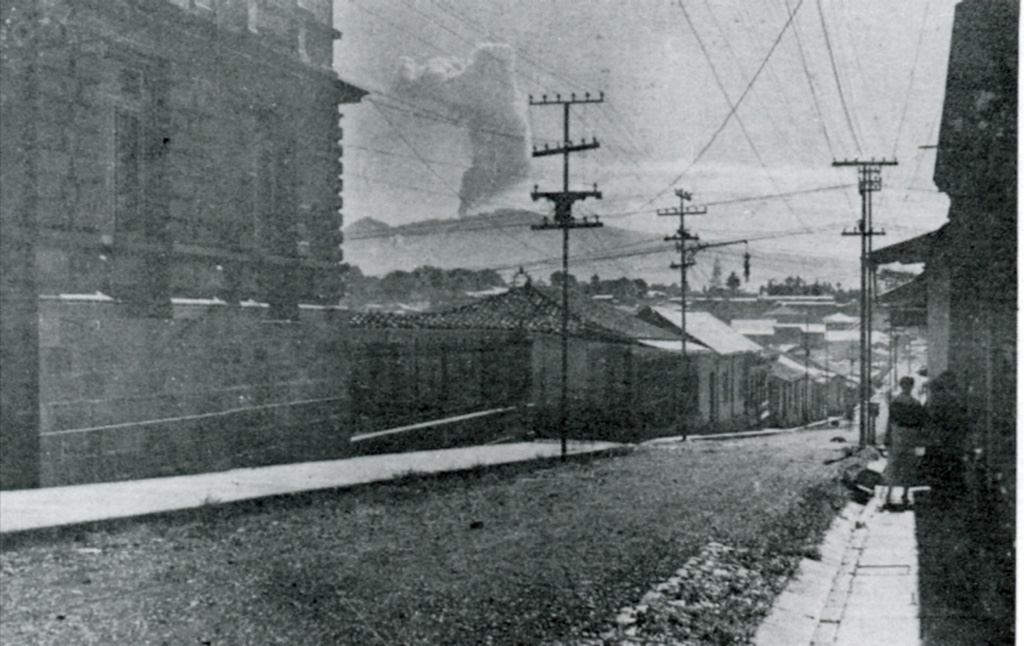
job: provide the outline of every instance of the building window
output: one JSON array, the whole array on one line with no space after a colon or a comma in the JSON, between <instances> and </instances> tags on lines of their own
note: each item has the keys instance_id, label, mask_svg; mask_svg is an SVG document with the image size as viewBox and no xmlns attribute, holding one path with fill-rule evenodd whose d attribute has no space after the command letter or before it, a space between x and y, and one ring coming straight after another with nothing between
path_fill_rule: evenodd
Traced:
<instances>
[{"instance_id":1,"label":"building window","mask_svg":"<svg viewBox=\"0 0 1024 646\"><path fill-rule=\"evenodd\" d=\"M117 109L115 113L114 130L115 161L114 168L114 202L116 226L117 231L137 231L141 229L141 215L143 203L142 183L143 175L143 154L142 130L139 115L129 110Z\"/></svg>"},{"instance_id":2,"label":"building window","mask_svg":"<svg viewBox=\"0 0 1024 646\"><path fill-rule=\"evenodd\" d=\"M148 96L143 69L123 63L114 66L109 72L107 87L110 108L108 125L110 136L108 187L114 233L145 233L147 172L146 162L147 152L147 128Z\"/></svg>"},{"instance_id":3,"label":"building window","mask_svg":"<svg viewBox=\"0 0 1024 646\"><path fill-rule=\"evenodd\" d=\"M273 221L276 202L278 198L276 189L277 185L276 161L270 142L260 142L256 152L252 176L253 182L251 195L253 200L250 206L252 246L257 247L267 242L267 230Z\"/></svg>"}]
</instances>

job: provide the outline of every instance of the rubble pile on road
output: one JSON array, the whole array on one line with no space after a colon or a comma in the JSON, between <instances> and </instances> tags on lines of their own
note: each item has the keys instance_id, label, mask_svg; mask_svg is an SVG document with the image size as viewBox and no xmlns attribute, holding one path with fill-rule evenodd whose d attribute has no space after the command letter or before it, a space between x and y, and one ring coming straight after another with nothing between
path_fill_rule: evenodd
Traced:
<instances>
[{"instance_id":1,"label":"rubble pile on road","mask_svg":"<svg viewBox=\"0 0 1024 646\"><path fill-rule=\"evenodd\" d=\"M578 641L577 646L656 644L734 644L747 643L752 635L750 619L765 615L790 574L790 561L783 555L773 557L711 541L671 577L657 585L642 598L638 605L623 608L615 619L615 627L597 637Z\"/></svg>"}]
</instances>

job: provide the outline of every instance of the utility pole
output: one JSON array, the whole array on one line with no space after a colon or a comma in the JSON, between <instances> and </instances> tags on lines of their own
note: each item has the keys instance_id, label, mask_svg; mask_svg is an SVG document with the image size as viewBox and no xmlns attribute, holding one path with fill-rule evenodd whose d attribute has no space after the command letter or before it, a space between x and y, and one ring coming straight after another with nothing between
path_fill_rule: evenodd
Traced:
<instances>
[{"instance_id":1,"label":"utility pole","mask_svg":"<svg viewBox=\"0 0 1024 646\"><path fill-rule=\"evenodd\" d=\"M861 346L860 387L860 427L859 443L861 447L875 443L873 424L870 419L871 377L872 310L870 254L871 250L871 237L878 235L885 235L885 231L875 231L872 226L872 193L881 190L881 166L895 166L898 162L894 159L854 160L833 160L832 167L845 167L854 166L858 168L858 186L861 197L861 218L855 231L843 231L844 236L861 236L861 319L860 342Z\"/></svg>"},{"instance_id":2,"label":"utility pole","mask_svg":"<svg viewBox=\"0 0 1024 646\"><path fill-rule=\"evenodd\" d=\"M811 391L811 384L809 374L810 335L809 325L810 327L809 312L805 312L805 319L803 337L803 348L805 356L805 373L804 377L805 385L805 412L807 416L807 423L811 423L811 406L812 402Z\"/></svg>"},{"instance_id":3,"label":"utility pole","mask_svg":"<svg viewBox=\"0 0 1024 646\"><path fill-rule=\"evenodd\" d=\"M897 383L898 352L898 348L896 342L897 338L890 314L889 330L890 348L890 354L891 376L890 380L891 386L891 392L895 392Z\"/></svg>"},{"instance_id":4,"label":"utility pole","mask_svg":"<svg viewBox=\"0 0 1024 646\"><path fill-rule=\"evenodd\" d=\"M563 191L551 192L540 192L535 184L531 197L535 201L542 198L552 201L555 208L553 223L545 217L542 224L531 226L532 230L560 229L562 233L562 303L561 338L561 382L559 424L561 447L561 460L565 462L567 454L568 357L568 323L569 317L568 294L568 279L569 231L575 228L596 228L604 226L596 218L592 221L585 217L579 222L571 214L573 203L591 197L601 200L602 194L595 187L590 191L569 191L569 153L599 148L596 138L589 142L582 140L575 145L570 141L570 106L574 104L601 103L605 99L603 91L598 98L592 98L588 92L580 99L573 93L565 100L558 94L552 101L545 95L537 102L531 95L528 102L532 106L556 105L563 107L563 142L551 148L546 144L542 150L534 147L532 155L536 157L561 154L563 158Z\"/></svg>"},{"instance_id":5,"label":"utility pole","mask_svg":"<svg viewBox=\"0 0 1024 646\"><path fill-rule=\"evenodd\" d=\"M824 357L825 379L825 414L826 418L830 417L832 413L832 409L831 405L833 388L830 367L829 347L827 339L827 325L823 340L824 344Z\"/></svg>"},{"instance_id":6,"label":"utility pole","mask_svg":"<svg viewBox=\"0 0 1024 646\"><path fill-rule=\"evenodd\" d=\"M686 345L686 323L687 269L694 264L693 255L695 249L685 246L688 241L698 241L700 237L690 234L685 227L685 215L706 215L707 209L703 206L686 206L686 202L692 200L692 193L677 188L675 194L681 199L679 208L658 209L656 213L660 216L679 216L679 228L674 235L664 237L665 241L675 242L680 255L680 263L670 263L670 268L680 270L681 290L681 370L679 421L681 436L686 437L686 416L688 412L687 400L690 383Z\"/></svg>"}]
</instances>

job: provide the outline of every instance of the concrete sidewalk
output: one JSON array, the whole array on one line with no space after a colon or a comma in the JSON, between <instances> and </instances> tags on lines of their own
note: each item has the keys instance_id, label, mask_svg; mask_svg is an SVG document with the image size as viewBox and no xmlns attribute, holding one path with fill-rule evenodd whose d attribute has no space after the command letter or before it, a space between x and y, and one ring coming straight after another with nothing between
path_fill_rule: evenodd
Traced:
<instances>
[{"instance_id":1,"label":"concrete sidewalk","mask_svg":"<svg viewBox=\"0 0 1024 646\"><path fill-rule=\"evenodd\" d=\"M366 456L327 461L278 465L171 477L24 490L0 491L0 534L146 515L198 507L212 503L224 503L307 491L345 487L385 480L411 473L434 473L463 470L475 467L558 457L562 451L558 441L538 441L459 448ZM603 452L626 445L607 442L569 441L567 449L573 455Z\"/></svg>"},{"instance_id":2,"label":"concrete sidewalk","mask_svg":"<svg viewBox=\"0 0 1024 646\"><path fill-rule=\"evenodd\" d=\"M792 646L808 644L814 646L915 646L920 644L920 610L918 592L918 552L913 511L891 512L880 509L881 497L877 495L863 507L852 502L834 522L823 543L819 560L805 560L793 580L776 601L771 612L756 634L755 643L759 646Z\"/></svg>"}]
</instances>

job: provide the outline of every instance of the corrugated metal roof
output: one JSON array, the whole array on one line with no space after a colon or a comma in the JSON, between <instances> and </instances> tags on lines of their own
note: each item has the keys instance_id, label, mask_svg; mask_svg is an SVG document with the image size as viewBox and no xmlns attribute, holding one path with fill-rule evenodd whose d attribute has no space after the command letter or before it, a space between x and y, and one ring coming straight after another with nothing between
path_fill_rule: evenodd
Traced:
<instances>
[{"instance_id":1,"label":"corrugated metal roof","mask_svg":"<svg viewBox=\"0 0 1024 646\"><path fill-rule=\"evenodd\" d=\"M822 318L823 322L827 324L831 323L844 324L855 323L859 322L859 318L840 312L838 312Z\"/></svg>"},{"instance_id":2,"label":"corrugated metal roof","mask_svg":"<svg viewBox=\"0 0 1024 646\"><path fill-rule=\"evenodd\" d=\"M773 362L769 370L769 376L789 382L797 381L804 378L804 374L803 371L798 371L782 364L778 362Z\"/></svg>"},{"instance_id":3,"label":"corrugated metal roof","mask_svg":"<svg viewBox=\"0 0 1024 646\"><path fill-rule=\"evenodd\" d=\"M789 369L797 371L802 375L806 374L816 381L823 381L827 377L824 371L812 365L805 366L804 364L785 355L781 355L777 358L776 363L780 364Z\"/></svg>"},{"instance_id":4,"label":"corrugated metal roof","mask_svg":"<svg viewBox=\"0 0 1024 646\"><path fill-rule=\"evenodd\" d=\"M707 312L686 312L686 333L716 352L724 355L751 352L760 352L763 347L751 341L724 322ZM653 307L653 311L678 327L682 325L682 315L679 309L664 307Z\"/></svg>"},{"instance_id":5,"label":"corrugated metal roof","mask_svg":"<svg viewBox=\"0 0 1024 646\"><path fill-rule=\"evenodd\" d=\"M730 324L732 328L741 334L747 335L764 336L770 336L774 335L774 327L777 322L775 319L733 319Z\"/></svg>"},{"instance_id":6,"label":"corrugated metal roof","mask_svg":"<svg viewBox=\"0 0 1024 646\"><path fill-rule=\"evenodd\" d=\"M860 342L860 326L854 328L834 330L827 330L825 333L825 339L826 343L851 342ZM889 341L888 336L885 332L877 330L872 330L872 344L879 344L888 345Z\"/></svg>"},{"instance_id":7,"label":"corrugated metal roof","mask_svg":"<svg viewBox=\"0 0 1024 646\"><path fill-rule=\"evenodd\" d=\"M855 341L859 342L860 338L860 332L859 328L849 328L851 329L827 330L825 334L825 342L850 342Z\"/></svg>"},{"instance_id":8,"label":"corrugated metal roof","mask_svg":"<svg viewBox=\"0 0 1024 646\"><path fill-rule=\"evenodd\" d=\"M826 326L822 323L776 323L773 327L780 328L793 328L800 329L802 332L812 334L824 334L826 331Z\"/></svg>"},{"instance_id":9,"label":"corrugated metal roof","mask_svg":"<svg viewBox=\"0 0 1024 646\"><path fill-rule=\"evenodd\" d=\"M673 352L681 353L681 340L676 340L672 341L666 340L640 339L639 342L643 345ZM686 348L688 354L694 354L711 353L712 351L707 347L690 342L688 342Z\"/></svg>"},{"instance_id":10,"label":"corrugated metal roof","mask_svg":"<svg viewBox=\"0 0 1024 646\"><path fill-rule=\"evenodd\" d=\"M932 248L943 241L943 239L948 233L947 225L943 225L939 229L872 251L869 258L871 263L875 265L881 265L896 262L907 264L927 261L931 253Z\"/></svg>"},{"instance_id":11,"label":"corrugated metal roof","mask_svg":"<svg viewBox=\"0 0 1024 646\"><path fill-rule=\"evenodd\" d=\"M802 316L802 313L785 305L781 305L766 313L766 316L777 318L785 316L788 317L793 317Z\"/></svg>"}]
</instances>

